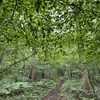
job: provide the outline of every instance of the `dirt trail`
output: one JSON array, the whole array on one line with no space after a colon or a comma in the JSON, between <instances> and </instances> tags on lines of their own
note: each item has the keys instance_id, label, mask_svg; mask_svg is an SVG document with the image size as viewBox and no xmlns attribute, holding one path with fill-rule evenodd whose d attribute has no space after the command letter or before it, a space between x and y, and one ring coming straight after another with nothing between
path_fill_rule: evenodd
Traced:
<instances>
[{"instance_id":1,"label":"dirt trail","mask_svg":"<svg viewBox=\"0 0 100 100\"><path fill-rule=\"evenodd\" d=\"M51 91L50 95L45 98L45 100L61 100L60 95L59 97L60 92L60 88L62 85L64 81L61 80L56 87L56 88Z\"/></svg>"}]
</instances>

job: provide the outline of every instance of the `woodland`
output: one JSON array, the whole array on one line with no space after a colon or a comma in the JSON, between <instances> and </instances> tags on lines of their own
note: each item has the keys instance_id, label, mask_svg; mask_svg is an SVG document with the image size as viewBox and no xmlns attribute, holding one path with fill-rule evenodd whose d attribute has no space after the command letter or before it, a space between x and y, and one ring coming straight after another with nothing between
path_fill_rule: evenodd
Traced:
<instances>
[{"instance_id":1,"label":"woodland","mask_svg":"<svg viewBox=\"0 0 100 100\"><path fill-rule=\"evenodd\" d=\"M0 100L100 100L100 0L0 0Z\"/></svg>"}]
</instances>

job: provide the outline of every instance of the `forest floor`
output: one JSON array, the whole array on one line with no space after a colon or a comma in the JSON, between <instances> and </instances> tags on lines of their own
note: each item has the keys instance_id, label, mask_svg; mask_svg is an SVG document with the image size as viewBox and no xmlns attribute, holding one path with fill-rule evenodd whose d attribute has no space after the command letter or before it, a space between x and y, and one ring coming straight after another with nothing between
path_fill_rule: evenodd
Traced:
<instances>
[{"instance_id":1,"label":"forest floor","mask_svg":"<svg viewBox=\"0 0 100 100\"><path fill-rule=\"evenodd\" d=\"M51 90L50 94L48 94L50 95L46 97L45 100L63 100L65 99L60 96L61 91L60 88L64 82L62 79L57 85L55 88L56 89Z\"/></svg>"}]
</instances>

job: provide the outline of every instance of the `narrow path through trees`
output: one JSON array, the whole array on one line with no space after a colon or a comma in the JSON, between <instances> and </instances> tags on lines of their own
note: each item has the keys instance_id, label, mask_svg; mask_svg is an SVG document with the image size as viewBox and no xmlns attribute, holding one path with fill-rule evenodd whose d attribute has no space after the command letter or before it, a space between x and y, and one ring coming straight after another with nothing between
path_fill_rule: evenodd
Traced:
<instances>
[{"instance_id":1,"label":"narrow path through trees","mask_svg":"<svg viewBox=\"0 0 100 100\"><path fill-rule=\"evenodd\" d=\"M60 88L64 82L64 81L61 80L56 87L56 88L51 91L50 95L45 98L45 100L61 100L60 97L59 93L60 95Z\"/></svg>"}]
</instances>

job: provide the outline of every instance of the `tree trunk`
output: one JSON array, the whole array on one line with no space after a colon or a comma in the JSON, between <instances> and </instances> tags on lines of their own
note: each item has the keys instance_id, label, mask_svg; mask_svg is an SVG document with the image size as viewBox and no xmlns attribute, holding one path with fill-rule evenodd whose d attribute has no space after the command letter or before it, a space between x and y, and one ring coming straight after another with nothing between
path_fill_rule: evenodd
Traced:
<instances>
[{"instance_id":1,"label":"tree trunk","mask_svg":"<svg viewBox=\"0 0 100 100\"><path fill-rule=\"evenodd\" d=\"M0 56L0 68L1 66L4 54L3 52ZM1 72L0 74L0 80L1 80L3 75L2 74Z\"/></svg>"},{"instance_id":2,"label":"tree trunk","mask_svg":"<svg viewBox=\"0 0 100 100\"><path fill-rule=\"evenodd\" d=\"M35 72L36 70L34 65L32 68L32 77L31 75L32 79L32 82L36 81L35 80Z\"/></svg>"},{"instance_id":3,"label":"tree trunk","mask_svg":"<svg viewBox=\"0 0 100 100\"><path fill-rule=\"evenodd\" d=\"M78 45L78 49L79 61L79 65L82 70L82 75L83 81L84 85L83 83L84 91L87 95L88 94L91 86L90 84L89 75L87 68L84 66L83 61L84 61L83 56L83 47L80 45Z\"/></svg>"},{"instance_id":4,"label":"tree trunk","mask_svg":"<svg viewBox=\"0 0 100 100\"><path fill-rule=\"evenodd\" d=\"M32 66L31 79L33 83L35 80L36 67L35 64L34 56L33 54L33 60L32 58L33 61Z\"/></svg>"},{"instance_id":5,"label":"tree trunk","mask_svg":"<svg viewBox=\"0 0 100 100\"><path fill-rule=\"evenodd\" d=\"M82 74L83 76L84 87L84 91L87 95L88 94L91 87L89 78L89 74L87 69L84 69Z\"/></svg>"},{"instance_id":6,"label":"tree trunk","mask_svg":"<svg viewBox=\"0 0 100 100\"><path fill-rule=\"evenodd\" d=\"M47 67L48 57L48 46L46 45L44 52L45 56L44 61L45 65L45 69ZM46 71L44 68L44 78L47 79L48 77L47 69Z\"/></svg>"}]
</instances>

